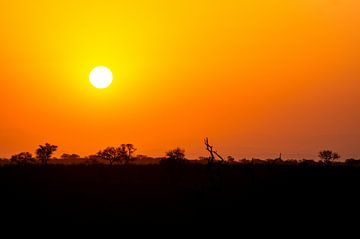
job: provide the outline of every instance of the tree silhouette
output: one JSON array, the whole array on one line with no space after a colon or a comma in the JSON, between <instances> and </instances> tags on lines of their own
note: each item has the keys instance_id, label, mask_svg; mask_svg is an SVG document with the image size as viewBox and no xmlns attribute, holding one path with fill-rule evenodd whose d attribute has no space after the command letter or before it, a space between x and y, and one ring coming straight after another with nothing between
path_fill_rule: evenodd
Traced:
<instances>
[{"instance_id":1,"label":"tree silhouette","mask_svg":"<svg viewBox=\"0 0 360 239\"><path fill-rule=\"evenodd\" d=\"M35 162L35 160L32 155L31 153L27 152L21 152L23 153L16 154L12 156L10 160L11 160L11 162L19 164L28 164L34 162Z\"/></svg>"},{"instance_id":2,"label":"tree silhouette","mask_svg":"<svg viewBox=\"0 0 360 239\"><path fill-rule=\"evenodd\" d=\"M218 151L215 151L213 146L209 144L208 138L206 137L204 141L206 148L206 150L210 153L210 157L208 159L208 165L212 165L212 164L215 159L214 153L220 160L220 162L223 162L224 160L222 156L218 153L216 152Z\"/></svg>"},{"instance_id":3,"label":"tree silhouette","mask_svg":"<svg viewBox=\"0 0 360 239\"><path fill-rule=\"evenodd\" d=\"M47 163L51 157L52 154L57 150L58 146L49 144L49 143L44 144L46 145L39 145L39 147L36 151L36 158L40 160L42 164L47 165Z\"/></svg>"},{"instance_id":4,"label":"tree silhouette","mask_svg":"<svg viewBox=\"0 0 360 239\"><path fill-rule=\"evenodd\" d=\"M171 160L176 161L184 160L185 158L185 150L183 149L178 148L171 150L166 153L167 159Z\"/></svg>"},{"instance_id":5,"label":"tree silhouette","mask_svg":"<svg viewBox=\"0 0 360 239\"><path fill-rule=\"evenodd\" d=\"M173 166L184 163L186 162L185 155L185 150L178 147L174 149L166 152L166 157L160 160L160 164L163 165L168 165Z\"/></svg>"},{"instance_id":6,"label":"tree silhouette","mask_svg":"<svg viewBox=\"0 0 360 239\"><path fill-rule=\"evenodd\" d=\"M337 153L330 150L322 150L324 151L320 151L318 157L319 155L319 158L323 160L326 164L330 164L331 162L336 160L340 158L340 155Z\"/></svg>"},{"instance_id":7,"label":"tree silhouette","mask_svg":"<svg viewBox=\"0 0 360 239\"><path fill-rule=\"evenodd\" d=\"M135 151L137 150L134 146L133 144L122 144L121 146L122 150L124 150L126 152L124 160L125 164L128 164L133 158L132 156Z\"/></svg>"},{"instance_id":8,"label":"tree silhouette","mask_svg":"<svg viewBox=\"0 0 360 239\"><path fill-rule=\"evenodd\" d=\"M208 165L212 165L213 162L215 158L213 150L213 146L210 145L208 141L208 140L207 136L204 140L205 146L206 146L206 150L210 153L210 157L208 159Z\"/></svg>"},{"instance_id":9,"label":"tree silhouette","mask_svg":"<svg viewBox=\"0 0 360 239\"><path fill-rule=\"evenodd\" d=\"M127 152L125 147L121 147L108 147L102 151L99 151L96 155L100 158L104 160L109 162L110 165L114 165L112 164L116 162L121 162L126 159L124 158L127 156Z\"/></svg>"}]
</instances>

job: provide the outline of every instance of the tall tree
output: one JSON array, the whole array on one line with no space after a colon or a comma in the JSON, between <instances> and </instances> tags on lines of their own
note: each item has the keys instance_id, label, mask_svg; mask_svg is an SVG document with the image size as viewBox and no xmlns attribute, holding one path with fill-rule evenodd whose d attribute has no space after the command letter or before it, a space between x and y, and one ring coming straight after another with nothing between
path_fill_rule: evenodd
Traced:
<instances>
[{"instance_id":1,"label":"tall tree","mask_svg":"<svg viewBox=\"0 0 360 239\"><path fill-rule=\"evenodd\" d=\"M49 143L44 144L46 145L39 145L39 147L36 151L36 158L40 160L42 164L46 165L54 152L57 150L58 146L49 144Z\"/></svg>"}]
</instances>

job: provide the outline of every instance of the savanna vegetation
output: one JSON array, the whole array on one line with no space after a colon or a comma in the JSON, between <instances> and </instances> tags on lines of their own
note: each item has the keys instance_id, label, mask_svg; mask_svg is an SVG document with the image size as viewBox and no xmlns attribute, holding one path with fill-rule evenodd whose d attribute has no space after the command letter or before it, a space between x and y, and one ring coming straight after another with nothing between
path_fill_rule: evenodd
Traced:
<instances>
[{"instance_id":1,"label":"savanna vegetation","mask_svg":"<svg viewBox=\"0 0 360 239\"><path fill-rule=\"evenodd\" d=\"M280 157L268 160L250 159L236 159L230 156L224 157L205 139L205 148L210 156L196 160L187 160L185 149L175 148L165 152L163 157L153 158L142 155L135 155L136 149L133 144L121 144L116 147L108 147L84 158L72 153L64 154L58 159L52 158L58 147L47 143L38 147L34 156L29 152L23 152L12 156L10 160L4 160L0 169L0 186L2 195L0 199L1 211L0 218L4 223L29 224L38 224L39 220L34 218L41 218L41 225L60 223L66 223L84 225L100 224L104 225L149 224L162 225L166 224L221 225L243 225L277 220L278 224L307 222L311 224L321 222L331 223L341 217L341 222L349 221L353 217L359 216L359 210L360 160L350 159L340 162L335 162L340 158L339 154L330 150L319 151L319 161L311 160L285 160Z\"/></svg>"}]
</instances>

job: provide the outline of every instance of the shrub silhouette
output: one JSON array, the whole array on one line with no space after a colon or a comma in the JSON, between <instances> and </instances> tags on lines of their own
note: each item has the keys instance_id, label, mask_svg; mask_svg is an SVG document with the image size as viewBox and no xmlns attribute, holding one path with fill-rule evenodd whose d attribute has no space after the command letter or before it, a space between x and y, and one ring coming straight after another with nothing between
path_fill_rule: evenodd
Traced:
<instances>
[{"instance_id":1,"label":"shrub silhouette","mask_svg":"<svg viewBox=\"0 0 360 239\"><path fill-rule=\"evenodd\" d=\"M23 165L35 162L35 160L32 155L31 153L27 152L21 152L23 153L16 154L11 157L10 161L13 163L20 164L18 165Z\"/></svg>"},{"instance_id":2,"label":"shrub silhouette","mask_svg":"<svg viewBox=\"0 0 360 239\"><path fill-rule=\"evenodd\" d=\"M47 165L47 164L53 153L57 150L58 146L49 144L49 143L44 144L46 145L39 145L39 147L36 151L36 158L40 160L42 164Z\"/></svg>"},{"instance_id":3,"label":"shrub silhouette","mask_svg":"<svg viewBox=\"0 0 360 239\"><path fill-rule=\"evenodd\" d=\"M76 154L69 154L65 153L61 155L61 158L64 159L76 159L80 158L80 155Z\"/></svg>"},{"instance_id":4,"label":"shrub silhouette","mask_svg":"<svg viewBox=\"0 0 360 239\"><path fill-rule=\"evenodd\" d=\"M346 164L352 167L359 167L360 165L360 160L355 160L357 159L349 158L351 159L346 159L345 164Z\"/></svg>"},{"instance_id":5,"label":"shrub silhouette","mask_svg":"<svg viewBox=\"0 0 360 239\"><path fill-rule=\"evenodd\" d=\"M87 165L96 165L101 163L99 163L99 159L101 159L98 155L90 155L84 158L86 159L85 163Z\"/></svg>"},{"instance_id":6,"label":"shrub silhouette","mask_svg":"<svg viewBox=\"0 0 360 239\"><path fill-rule=\"evenodd\" d=\"M235 160L235 158L231 156L229 156L228 155L227 160L229 163L233 163Z\"/></svg>"},{"instance_id":7,"label":"shrub silhouette","mask_svg":"<svg viewBox=\"0 0 360 239\"><path fill-rule=\"evenodd\" d=\"M323 160L326 164L330 164L331 162L336 160L340 158L340 155L337 153L330 150L322 150L324 151L320 151L318 157L319 155L319 158Z\"/></svg>"}]
</instances>

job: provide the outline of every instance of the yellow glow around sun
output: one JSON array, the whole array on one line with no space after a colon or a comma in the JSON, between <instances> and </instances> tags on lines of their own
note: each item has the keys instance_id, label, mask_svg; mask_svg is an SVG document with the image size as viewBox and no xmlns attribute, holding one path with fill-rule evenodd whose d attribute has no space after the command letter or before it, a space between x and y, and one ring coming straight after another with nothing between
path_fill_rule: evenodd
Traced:
<instances>
[{"instance_id":1,"label":"yellow glow around sun","mask_svg":"<svg viewBox=\"0 0 360 239\"><path fill-rule=\"evenodd\" d=\"M102 89L109 87L112 82L113 76L111 71L109 68L102 66L97 66L99 67L95 67L90 73L90 74L89 78L92 85L97 88Z\"/></svg>"}]
</instances>

